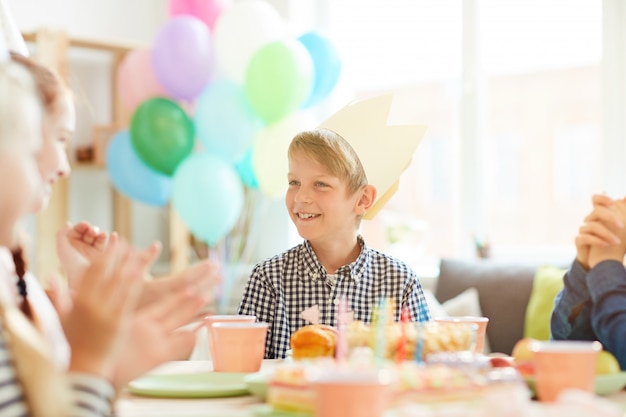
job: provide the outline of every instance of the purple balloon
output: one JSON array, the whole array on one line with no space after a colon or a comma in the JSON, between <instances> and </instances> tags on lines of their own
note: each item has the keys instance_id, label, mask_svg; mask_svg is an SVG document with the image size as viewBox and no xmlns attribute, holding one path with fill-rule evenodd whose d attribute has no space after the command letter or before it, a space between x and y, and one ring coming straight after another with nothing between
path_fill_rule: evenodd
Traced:
<instances>
[{"instance_id":1,"label":"purple balloon","mask_svg":"<svg viewBox=\"0 0 626 417\"><path fill-rule=\"evenodd\" d=\"M212 39L207 25L199 19L192 16L183 15L172 18L163 25L157 34L151 53L152 63L154 72L160 83L174 98L185 100L192 100L200 93L209 82L213 65Z\"/></svg>"}]
</instances>

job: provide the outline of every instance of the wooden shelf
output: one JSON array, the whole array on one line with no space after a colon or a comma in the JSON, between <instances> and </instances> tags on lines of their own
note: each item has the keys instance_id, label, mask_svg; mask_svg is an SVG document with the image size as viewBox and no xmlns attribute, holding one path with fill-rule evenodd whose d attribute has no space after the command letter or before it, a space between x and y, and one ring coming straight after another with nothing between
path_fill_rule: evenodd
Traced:
<instances>
[{"instance_id":1,"label":"wooden shelf","mask_svg":"<svg viewBox=\"0 0 626 417\"><path fill-rule=\"evenodd\" d=\"M71 167L76 170L105 170L104 152L109 139L113 133L123 126L128 126L131 114L121 105L116 88L117 70L127 52L143 46L122 43L70 38L63 31L43 28L37 31L23 34L25 40L35 44L34 60L57 70L60 76L67 82L69 69L68 54L70 48L82 48L107 52L113 54L113 62L109 81L111 88L111 109L112 119L110 125L94 126L92 134L92 144L94 151L94 162L74 162ZM45 276L50 273L63 273L60 263L56 254L56 233L69 218L69 188L67 180L60 180L55 185L49 207L37 216L36 272L38 276ZM174 211L170 210L170 268L171 274L187 268L189 261L187 254L190 240L190 235L183 223L176 217ZM132 201L113 189L113 229L121 236L132 242Z\"/></svg>"}]
</instances>

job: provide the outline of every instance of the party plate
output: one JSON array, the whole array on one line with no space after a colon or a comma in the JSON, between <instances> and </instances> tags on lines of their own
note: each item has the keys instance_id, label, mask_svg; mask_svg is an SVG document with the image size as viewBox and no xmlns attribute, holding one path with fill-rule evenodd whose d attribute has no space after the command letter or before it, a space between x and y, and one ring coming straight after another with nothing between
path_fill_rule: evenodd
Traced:
<instances>
[{"instance_id":1,"label":"party plate","mask_svg":"<svg viewBox=\"0 0 626 417\"><path fill-rule=\"evenodd\" d=\"M148 374L130 382L127 388L130 393L137 395L155 397L180 398L196 398L229 397L247 395L249 392L244 379L247 374L243 373L227 373L205 372L203 373L165 374Z\"/></svg>"},{"instance_id":2,"label":"party plate","mask_svg":"<svg viewBox=\"0 0 626 417\"><path fill-rule=\"evenodd\" d=\"M626 385L626 371L621 371L623 372L613 374L597 375L595 381L595 393L598 395L608 395L622 390ZM524 378L529 388L534 394L535 386L535 382L534 377L526 376Z\"/></svg>"},{"instance_id":3,"label":"party plate","mask_svg":"<svg viewBox=\"0 0 626 417\"><path fill-rule=\"evenodd\" d=\"M259 417L310 417L313 415L305 412L287 411L274 409L272 406L265 404L254 408L254 416Z\"/></svg>"},{"instance_id":4,"label":"party plate","mask_svg":"<svg viewBox=\"0 0 626 417\"><path fill-rule=\"evenodd\" d=\"M289 411L277 410L269 405L265 404L254 408L253 415L256 417L312 417L312 414L301 412ZM386 410L383 417L398 417L399 413L394 410Z\"/></svg>"},{"instance_id":5,"label":"party plate","mask_svg":"<svg viewBox=\"0 0 626 417\"><path fill-rule=\"evenodd\" d=\"M249 374L244 377L244 381L249 392L254 396L264 401L266 400L268 387L268 383L269 373L263 372L259 372L257 373Z\"/></svg>"}]
</instances>

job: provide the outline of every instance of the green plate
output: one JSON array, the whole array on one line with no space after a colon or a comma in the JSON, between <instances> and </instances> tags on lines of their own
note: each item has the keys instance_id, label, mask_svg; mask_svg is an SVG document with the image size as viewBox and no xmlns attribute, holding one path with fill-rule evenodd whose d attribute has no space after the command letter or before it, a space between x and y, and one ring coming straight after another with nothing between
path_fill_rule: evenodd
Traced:
<instances>
[{"instance_id":1,"label":"green plate","mask_svg":"<svg viewBox=\"0 0 626 417\"><path fill-rule=\"evenodd\" d=\"M267 399L268 383L269 374L262 372L257 373L249 374L244 377L244 381L246 385L249 392L254 396L264 401Z\"/></svg>"},{"instance_id":2,"label":"green plate","mask_svg":"<svg viewBox=\"0 0 626 417\"><path fill-rule=\"evenodd\" d=\"M622 371L622 372L614 374L600 375L596 376L595 387L595 393L598 395L607 395L612 394L621 390L626 386L626 371ZM535 384L534 377L526 376L524 378L529 388L533 393L534 396Z\"/></svg>"},{"instance_id":3,"label":"green plate","mask_svg":"<svg viewBox=\"0 0 626 417\"><path fill-rule=\"evenodd\" d=\"M312 417L312 414L301 412L277 410L271 406L266 404L267 405L262 405L254 408L254 416L259 417Z\"/></svg>"},{"instance_id":4,"label":"green plate","mask_svg":"<svg viewBox=\"0 0 626 417\"><path fill-rule=\"evenodd\" d=\"M229 397L247 395L249 392L244 379L247 374L243 373L227 373L207 372L205 373L169 374L148 374L130 382L127 388L130 393L137 395L155 397L180 398L196 398Z\"/></svg>"}]
</instances>

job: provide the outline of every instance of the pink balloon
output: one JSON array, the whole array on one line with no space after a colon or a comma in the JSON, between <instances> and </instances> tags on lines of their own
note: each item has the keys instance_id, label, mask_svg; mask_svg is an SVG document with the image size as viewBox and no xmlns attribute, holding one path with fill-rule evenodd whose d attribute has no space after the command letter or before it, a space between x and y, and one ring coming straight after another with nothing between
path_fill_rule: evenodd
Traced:
<instances>
[{"instance_id":1,"label":"pink balloon","mask_svg":"<svg viewBox=\"0 0 626 417\"><path fill-rule=\"evenodd\" d=\"M141 103L149 98L158 96L167 97L168 95L157 79L153 71L151 61L151 54L150 50L139 49L128 52L118 68L116 87L122 102L128 110L133 110Z\"/></svg>"},{"instance_id":2,"label":"pink balloon","mask_svg":"<svg viewBox=\"0 0 626 417\"><path fill-rule=\"evenodd\" d=\"M231 2L230 0L169 0L169 16L171 17L184 14L196 17L204 22L212 31L220 14Z\"/></svg>"}]
</instances>

